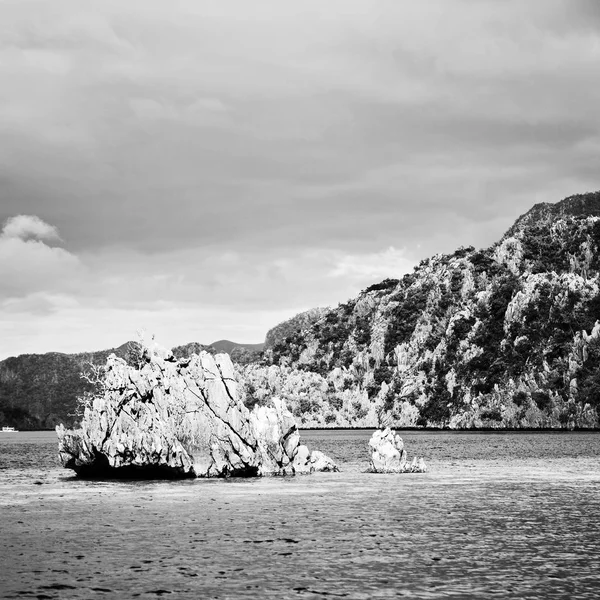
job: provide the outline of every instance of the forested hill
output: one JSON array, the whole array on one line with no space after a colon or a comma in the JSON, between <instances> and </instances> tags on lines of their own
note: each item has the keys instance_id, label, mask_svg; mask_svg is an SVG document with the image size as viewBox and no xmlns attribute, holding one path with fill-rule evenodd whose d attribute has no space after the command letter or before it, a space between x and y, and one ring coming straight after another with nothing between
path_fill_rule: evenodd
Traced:
<instances>
[{"instance_id":1,"label":"forested hill","mask_svg":"<svg viewBox=\"0 0 600 600\"><path fill-rule=\"evenodd\" d=\"M92 388L91 384L81 377L82 372L89 370L91 364L103 364L112 352L126 360L130 355L135 343L129 342L116 348L95 352L72 354L57 353L35 354L26 354L0 361L0 425L10 425L22 429L37 429L52 428L60 422L73 423L76 406L76 398Z\"/></svg>"},{"instance_id":2,"label":"forested hill","mask_svg":"<svg viewBox=\"0 0 600 600\"><path fill-rule=\"evenodd\" d=\"M81 374L90 371L92 365L101 365L105 363L108 356L113 353L133 364L138 360L139 346L136 342L128 342L118 347L101 351L73 354L56 353L36 354L26 354L0 361L0 426L8 425L23 429L39 429L52 428L60 422L71 425L76 421L77 398L93 387ZM224 340L207 345L193 343L173 348L173 353L178 357L187 356L194 352L205 350L215 353L227 350L238 363L243 364L258 359L263 344L240 344Z\"/></svg>"},{"instance_id":3,"label":"forested hill","mask_svg":"<svg viewBox=\"0 0 600 600\"><path fill-rule=\"evenodd\" d=\"M600 192L570 197L556 204L539 204L523 215L499 242L487 249L462 248L449 255L438 255L424 261L401 279L387 279L366 289L358 297L329 310L306 328L291 332L265 350L265 364L246 366L247 403L260 403L270 394L281 393L304 425L371 426L381 421L401 426L500 427L594 427L599 425L600 393L600 240Z\"/></svg>"}]
</instances>

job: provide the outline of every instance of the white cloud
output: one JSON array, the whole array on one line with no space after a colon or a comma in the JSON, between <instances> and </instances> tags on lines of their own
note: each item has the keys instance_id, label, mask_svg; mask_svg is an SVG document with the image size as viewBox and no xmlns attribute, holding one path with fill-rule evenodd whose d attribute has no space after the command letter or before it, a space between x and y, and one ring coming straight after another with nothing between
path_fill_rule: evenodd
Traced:
<instances>
[{"instance_id":1,"label":"white cloud","mask_svg":"<svg viewBox=\"0 0 600 600\"><path fill-rule=\"evenodd\" d=\"M165 105L151 98L130 98L129 104L135 116L140 119L145 120L151 120L174 119L178 118L177 112L173 107Z\"/></svg>"},{"instance_id":2,"label":"white cloud","mask_svg":"<svg viewBox=\"0 0 600 600\"><path fill-rule=\"evenodd\" d=\"M398 277L413 265L405 252L391 247L380 252L348 254L336 249L290 250L285 253L221 251L203 246L148 255L125 248L74 255L62 248L50 246L39 240L0 236L0 358L21 352L70 351L109 347L133 337L137 329L144 328L167 346L193 341L207 343L224 337L244 342L260 342L269 328L299 312L315 306L334 305L356 295L361 289L386 277ZM51 225L36 222L38 235L46 235L53 231ZM12 226L15 233L30 234L31 228Z\"/></svg>"},{"instance_id":3,"label":"white cloud","mask_svg":"<svg viewBox=\"0 0 600 600\"><path fill-rule=\"evenodd\" d=\"M32 215L18 215L7 220L0 235L0 299L21 298L35 292L48 292L60 290L69 286L72 278L82 271L82 266L78 258L62 248L48 245L44 241L60 241L60 235L55 227Z\"/></svg>"},{"instance_id":4,"label":"white cloud","mask_svg":"<svg viewBox=\"0 0 600 600\"><path fill-rule=\"evenodd\" d=\"M405 250L391 246L385 250L361 255L357 254L345 254L336 259L335 265L330 274L335 277L355 279L367 284L374 283L386 278L398 278L412 270L416 262L408 256Z\"/></svg>"},{"instance_id":5,"label":"white cloud","mask_svg":"<svg viewBox=\"0 0 600 600\"><path fill-rule=\"evenodd\" d=\"M17 215L6 220L0 236L0 240L14 238L25 240L32 238L40 240L61 240L56 227L50 225L35 215Z\"/></svg>"},{"instance_id":6,"label":"white cloud","mask_svg":"<svg viewBox=\"0 0 600 600\"><path fill-rule=\"evenodd\" d=\"M76 299L71 296L63 294L48 293L43 292L34 292L22 297L17 298L13 297L0 301L0 311L7 314L16 315L35 315L36 318L42 315L54 315L59 311L76 309L80 306Z\"/></svg>"},{"instance_id":7,"label":"white cloud","mask_svg":"<svg viewBox=\"0 0 600 600\"><path fill-rule=\"evenodd\" d=\"M26 68L39 69L48 73L54 76L66 75L70 70L71 66L68 57L61 53L39 49L27 49L23 51L23 58Z\"/></svg>"}]
</instances>

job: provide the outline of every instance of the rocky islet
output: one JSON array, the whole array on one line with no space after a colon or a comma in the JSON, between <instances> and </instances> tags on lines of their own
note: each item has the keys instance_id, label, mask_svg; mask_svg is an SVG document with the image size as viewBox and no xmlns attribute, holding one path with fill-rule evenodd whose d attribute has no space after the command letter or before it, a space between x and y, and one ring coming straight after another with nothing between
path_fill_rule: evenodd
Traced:
<instances>
[{"instance_id":1,"label":"rocky islet","mask_svg":"<svg viewBox=\"0 0 600 600\"><path fill-rule=\"evenodd\" d=\"M411 463L408 460L407 455L402 438L390 428L376 430L369 441L369 446L371 450L371 458L369 470L375 473L423 473L427 471L427 467L423 458L414 457Z\"/></svg>"},{"instance_id":2,"label":"rocky islet","mask_svg":"<svg viewBox=\"0 0 600 600\"><path fill-rule=\"evenodd\" d=\"M320 451L311 452L302 444L294 418L280 399L274 397L268 405L257 407L251 411L239 400L233 366L228 355L203 352L178 360L168 351L155 345L143 348L137 369L114 355L109 356L98 381L99 388L89 401L78 429L68 430L62 425L57 426L60 459L64 467L74 469L80 476L97 477L210 477L282 475L338 470L334 462Z\"/></svg>"}]
</instances>

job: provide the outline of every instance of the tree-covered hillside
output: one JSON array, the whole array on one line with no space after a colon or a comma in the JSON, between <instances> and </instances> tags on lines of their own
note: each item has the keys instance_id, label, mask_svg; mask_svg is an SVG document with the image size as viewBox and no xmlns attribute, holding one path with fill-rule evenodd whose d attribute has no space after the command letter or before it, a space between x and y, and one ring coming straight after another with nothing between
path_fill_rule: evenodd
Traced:
<instances>
[{"instance_id":1,"label":"tree-covered hillside","mask_svg":"<svg viewBox=\"0 0 600 600\"><path fill-rule=\"evenodd\" d=\"M600 231L600 193L570 197L559 203L538 205L516 222L503 239L489 249L462 248L450 255L438 255L426 260L400 280L388 279L367 288L357 297L330 310L305 329L299 328L266 349L263 364L244 368L245 388L248 403L262 402L271 393L283 395L304 425L335 426L376 425L380 420L400 426L497 427L594 427L599 425L600 393Z\"/></svg>"},{"instance_id":2,"label":"tree-covered hillside","mask_svg":"<svg viewBox=\"0 0 600 600\"><path fill-rule=\"evenodd\" d=\"M297 332L305 330L309 328L328 312L329 308L314 308L307 311L300 313L289 319L277 325L267 332L265 339L264 348L270 348L285 341L285 339Z\"/></svg>"},{"instance_id":3,"label":"tree-covered hillside","mask_svg":"<svg viewBox=\"0 0 600 600\"><path fill-rule=\"evenodd\" d=\"M81 375L91 372L92 365L104 365L108 356L113 353L133 364L139 359L139 342L128 342L116 348L94 352L74 354L54 353L21 355L0 361L0 426L13 426L19 429L49 429L61 422L71 427L79 418L77 414L78 398L91 391L93 387L92 383ZM206 346L195 342L172 349L176 357L188 356L203 350L214 353L228 349L233 360L240 364L246 364L260 359L262 345L240 344L224 340Z\"/></svg>"},{"instance_id":4,"label":"tree-covered hillside","mask_svg":"<svg viewBox=\"0 0 600 600\"><path fill-rule=\"evenodd\" d=\"M130 358L136 342L129 342L117 348L95 352L75 354L52 353L40 354L27 354L9 358L0 362L0 425L10 425L22 429L39 429L52 428L60 422L70 424L74 422L78 396L92 389L92 384L80 375L89 370L92 364L104 364L111 352L125 359Z\"/></svg>"}]
</instances>

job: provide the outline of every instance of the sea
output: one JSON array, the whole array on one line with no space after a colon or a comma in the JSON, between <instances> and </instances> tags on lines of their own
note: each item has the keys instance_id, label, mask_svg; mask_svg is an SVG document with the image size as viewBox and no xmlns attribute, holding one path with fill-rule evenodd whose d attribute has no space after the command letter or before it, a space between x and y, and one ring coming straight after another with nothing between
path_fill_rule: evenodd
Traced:
<instances>
[{"instance_id":1,"label":"sea","mask_svg":"<svg viewBox=\"0 0 600 600\"><path fill-rule=\"evenodd\" d=\"M302 441L312 449L320 449L337 461L341 472L276 478L164 481L85 481L59 466L54 432L0 433L0 597L4 599L104 598L256 598L299 599L457 598L584 599L600 598L600 432L497 432L401 431L409 457L423 456L430 470L426 474L368 474L368 440L372 431L302 431Z\"/></svg>"}]
</instances>

